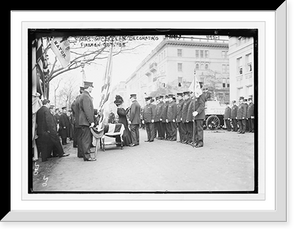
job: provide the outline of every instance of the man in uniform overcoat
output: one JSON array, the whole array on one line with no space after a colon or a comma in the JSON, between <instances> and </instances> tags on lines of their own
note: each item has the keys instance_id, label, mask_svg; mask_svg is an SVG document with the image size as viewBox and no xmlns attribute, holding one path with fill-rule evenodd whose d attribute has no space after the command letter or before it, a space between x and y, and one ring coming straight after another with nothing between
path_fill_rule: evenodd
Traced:
<instances>
[{"instance_id":1,"label":"man in uniform overcoat","mask_svg":"<svg viewBox=\"0 0 300 235\"><path fill-rule=\"evenodd\" d=\"M169 101L167 110L166 127L168 135L168 136L167 140L174 141L178 140L177 139L177 132L176 121L177 109L177 105L175 101L173 99L173 94L169 94L168 97L169 97Z\"/></svg>"},{"instance_id":2,"label":"man in uniform overcoat","mask_svg":"<svg viewBox=\"0 0 300 235\"><path fill-rule=\"evenodd\" d=\"M190 144L192 141L192 130L193 126L192 119L192 113L188 114L191 101L190 95L190 91L185 91L187 92L183 92L184 102L182 108L182 114L183 132L183 143Z\"/></svg>"},{"instance_id":3,"label":"man in uniform overcoat","mask_svg":"<svg viewBox=\"0 0 300 235\"><path fill-rule=\"evenodd\" d=\"M183 98L183 93L177 93L177 112L176 119L179 135L179 142L183 143L182 142L183 140L183 131L182 114L182 109L184 101Z\"/></svg>"},{"instance_id":4,"label":"man in uniform overcoat","mask_svg":"<svg viewBox=\"0 0 300 235\"><path fill-rule=\"evenodd\" d=\"M204 143L203 126L203 122L205 118L205 103L207 100L208 92L207 88L204 88L203 91L201 89L197 89L195 92L195 98L194 105L189 105L194 108L192 109L194 110L192 114L194 118L194 126L193 130L194 140L193 147L198 148L203 147ZM193 100L191 103L192 104Z\"/></svg>"},{"instance_id":5,"label":"man in uniform overcoat","mask_svg":"<svg viewBox=\"0 0 300 235\"><path fill-rule=\"evenodd\" d=\"M90 94L92 91L93 87L93 83L85 81L84 84L84 89L80 97L79 98L79 114L78 119L79 117L78 123L81 129L79 138L78 139L78 148L82 149L83 159L85 161L95 161L96 159L91 157L90 153L91 153L90 149L92 141L92 136L90 128L94 126L94 111L93 102L92 98Z\"/></svg>"},{"instance_id":6,"label":"man in uniform overcoat","mask_svg":"<svg viewBox=\"0 0 300 235\"><path fill-rule=\"evenodd\" d=\"M226 102L227 107L225 109L224 115L224 119L226 126L227 131L231 131L231 109L228 102L227 104Z\"/></svg>"},{"instance_id":7,"label":"man in uniform overcoat","mask_svg":"<svg viewBox=\"0 0 300 235\"><path fill-rule=\"evenodd\" d=\"M142 119L145 124L145 128L147 133L147 140L144 141L147 142L152 142L154 141L155 133L154 127L155 111L155 104L154 106L151 102L152 97L147 97L145 98L146 102L146 105L143 110L142 115L143 119Z\"/></svg>"},{"instance_id":8,"label":"man in uniform overcoat","mask_svg":"<svg viewBox=\"0 0 300 235\"><path fill-rule=\"evenodd\" d=\"M79 100L80 96L82 93L84 89L84 87L80 87L79 93L80 91L80 93L75 99L71 106L72 111L74 118L74 134L73 143L73 147L77 148L77 157L82 158L83 158L83 155L81 149L78 148L78 139L80 135L80 131L81 129L79 125Z\"/></svg>"},{"instance_id":9,"label":"man in uniform overcoat","mask_svg":"<svg viewBox=\"0 0 300 235\"><path fill-rule=\"evenodd\" d=\"M168 99L169 99L168 95L165 95L163 105L162 104L161 118L160 116L162 131L162 138L160 139L167 139L168 135L167 137L166 124L167 114L168 106L168 102L169 104Z\"/></svg>"},{"instance_id":10,"label":"man in uniform overcoat","mask_svg":"<svg viewBox=\"0 0 300 235\"><path fill-rule=\"evenodd\" d=\"M237 132L238 128L237 127L237 112L238 106L236 105L236 101L234 100L232 101L231 114L231 118L233 127L233 131L236 132Z\"/></svg>"},{"instance_id":11,"label":"man in uniform overcoat","mask_svg":"<svg viewBox=\"0 0 300 235\"><path fill-rule=\"evenodd\" d=\"M139 127L141 123L141 108L139 103L137 102L136 97L137 97L136 94L131 94L130 97L130 99L132 103L130 109L129 118L129 122L132 140L132 144L130 145L131 147L139 145Z\"/></svg>"},{"instance_id":12,"label":"man in uniform overcoat","mask_svg":"<svg viewBox=\"0 0 300 235\"><path fill-rule=\"evenodd\" d=\"M245 134L246 128L246 119L247 111L246 107L244 103L244 97L240 97L239 102L239 104L237 112L237 119L239 124L239 128L238 133L241 134Z\"/></svg>"},{"instance_id":13,"label":"man in uniform overcoat","mask_svg":"<svg viewBox=\"0 0 300 235\"><path fill-rule=\"evenodd\" d=\"M157 132L158 136L157 134L157 139L161 140L163 135L162 133L161 120L161 116L162 108L163 104L164 104L162 100L163 98L163 96L159 96L157 97L156 98L156 103L155 112L154 125L156 126Z\"/></svg>"},{"instance_id":14,"label":"man in uniform overcoat","mask_svg":"<svg viewBox=\"0 0 300 235\"><path fill-rule=\"evenodd\" d=\"M248 97L248 102L249 102L248 106L247 115L247 119L249 130L249 132L254 132L254 105L252 101L252 100L251 96L249 99Z\"/></svg>"}]
</instances>

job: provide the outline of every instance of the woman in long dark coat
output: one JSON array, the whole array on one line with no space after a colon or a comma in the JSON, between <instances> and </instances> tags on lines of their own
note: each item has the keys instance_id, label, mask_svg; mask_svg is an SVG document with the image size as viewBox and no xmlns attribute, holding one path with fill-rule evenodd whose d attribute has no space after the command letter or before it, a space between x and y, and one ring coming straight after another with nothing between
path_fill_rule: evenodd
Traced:
<instances>
[{"instance_id":1,"label":"woman in long dark coat","mask_svg":"<svg viewBox=\"0 0 300 235\"><path fill-rule=\"evenodd\" d=\"M122 137L123 139L124 146L128 146L132 143L131 134L129 128L128 129L127 113L123 106L124 101L123 100L121 96L117 95L114 102L115 103L117 107L118 123L122 123L124 125L125 129Z\"/></svg>"}]
</instances>

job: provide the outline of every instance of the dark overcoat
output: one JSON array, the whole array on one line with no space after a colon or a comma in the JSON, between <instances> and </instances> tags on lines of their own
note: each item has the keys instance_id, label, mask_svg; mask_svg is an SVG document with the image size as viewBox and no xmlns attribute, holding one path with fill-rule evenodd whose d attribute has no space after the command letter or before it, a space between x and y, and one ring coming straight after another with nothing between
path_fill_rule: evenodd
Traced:
<instances>
[{"instance_id":1,"label":"dark overcoat","mask_svg":"<svg viewBox=\"0 0 300 235\"><path fill-rule=\"evenodd\" d=\"M68 116L64 113L63 112L60 116L59 121L59 133L62 138L67 138L69 131L70 124Z\"/></svg>"},{"instance_id":2,"label":"dark overcoat","mask_svg":"<svg viewBox=\"0 0 300 235\"><path fill-rule=\"evenodd\" d=\"M168 122L176 122L177 108L177 104L173 101L168 104L167 112L167 116Z\"/></svg>"},{"instance_id":3,"label":"dark overcoat","mask_svg":"<svg viewBox=\"0 0 300 235\"><path fill-rule=\"evenodd\" d=\"M255 117L254 116L254 104L252 103L251 102L248 106L247 114L247 118Z\"/></svg>"},{"instance_id":4,"label":"dark overcoat","mask_svg":"<svg viewBox=\"0 0 300 235\"><path fill-rule=\"evenodd\" d=\"M141 108L139 104L136 100L134 100L131 105L130 110L129 120L131 123L132 124L140 124L141 122Z\"/></svg>"},{"instance_id":5,"label":"dark overcoat","mask_svg":"<svg viewBox=\"0 0 300 235\"><path fill-rule=\"evenodd\" d=\"M204 93L199 96L199 97L195 99L195 107L192 111L192 113L194 109L196 111L199 113L193 118L196 120L205 119L205 109L206 95Z\"/></svg>"},{"instance_id":6,"label":"dark overcoat","mask_svg":"<svg viewBox=\"0 0 300 235\"><path fill-rule=\"evenodd\" d=\"M166 103L163 103L162 107L161 116L162 122L165 123L167 118L168 103L169 102L164 102Z\"/></svg>"},{"instance_id":7,"label":"dark overcoat","mask_svg":"<svg viewBox=\"0 0 300 235\"><path fill-rule=\"evenodd\" d=\"M247 108L245 104L243 103L239 105L237 111L237 119L241 119L246 118L247 112Z\"/></svg>"},{"instance_id":8,"label":"dark overcoat","mask_svg":"<svg viewBox=\"0 0 300 235\"><path fill-rule=\"evenodd\" d=\"M237 117L237 112L238 106L237 105L233 105L231 109L231 119L236 119Z\"/></svg>"},{"instance_id":9,"label":"dark overcoat","mask_svg":"<svg viewBox=\"0 0 300 235\"><path fill-rule=\"evenodd\" d=\"M184 101L185 100L180 100L177 105L177 111L176 120L177 122L181 122L182 120L181 121L182 117L182 109Z\"/></svg>"},{"instance_id":10,"label":"dark overcoat","mask_svg":"<svg viewBox=\"0 0 300 235\"><path fill-rule=\"evenodd\" d=\"M186 100L185 100L183 104L182 111L182 121L183 123L187 121L187 115L190 103L191 103L191 99L190 98Z\"/></svg>"},{"instance_id":11,"label":"dark overcoat","mask_svg":"<svg viewBox=\"0 0 300 235\"><path fill-rule=\"evenodd\" d=\"M94 110L92 98L88 92L84 90L80 97L78 103L79 101L79 113L78 122L79 126L90 126L90 124L94 122Z\"/></svg>"},{"instance_id":12,"label":"dark overcoat","mask_svg":"<svg viewBox=\"0 0 300 235\"><path fill-rule=\"evenodd\" d=\"M224 115L224 119L228 119L231 118L231 108L230 107L226 107L225 110Z\"/></svg>"},{"instance_id":13,"label":"dark overcoat","mask_svg":"<svg viewBox=\"0 0 300 235\"><path fill-rule=\"evenodd\" d=\"M143 112L143 119L145 123L149 123L153 120L155 119L155 105L151 104L148 104L144 107Z\"/></svg>"}]
</instances>

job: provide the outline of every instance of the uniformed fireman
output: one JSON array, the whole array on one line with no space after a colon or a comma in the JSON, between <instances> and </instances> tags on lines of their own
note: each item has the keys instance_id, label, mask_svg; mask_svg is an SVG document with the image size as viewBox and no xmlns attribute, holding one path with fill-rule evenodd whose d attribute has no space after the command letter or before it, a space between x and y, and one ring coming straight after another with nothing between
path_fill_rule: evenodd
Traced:
<instances>
[{"instance_id":1,"label":"uniformed fireman","mask_svg":"<svg viewBox=\"0 0 300 235\"><path fill-rule=\"evenodd\" d=\"M151 103L152 97L147 97L145 98L146 102L146 105L143 110L142 115L143 119L141 121L145 123L145 127L147 134L147 140L144 141L147 142L152 142L154 141L155 133L154 128L155 110L155 105L154 105Z\"/></svg>"},{"instance_id":2,"label":"uniformed fireman","mask_svg":"<svg viewBox=\"0 0 300 235\"><path fill-rule=\"evenodd\" d=\"M177 113L176 118L177 126L179 134L179 142L183 143L182 142L183 140L183 131L182 114L182 109L184 101L183 98L183 93L177 93Z\"/></svg>"},{"instance_id":3,"label":"uniformed fireman","mask_svg":"<svg viewBox=\"0 0 300 235\"><path fill-rule=\"evenodd\" d=\"M174 98L174 96L173 94L169 94L169 100L167 112L166 124L166 128L167 138L165 139L172 141L176 141L177 139L177 132L176 121L177 109L177 105L173 98Z\"/></svg>"}]
</instances>

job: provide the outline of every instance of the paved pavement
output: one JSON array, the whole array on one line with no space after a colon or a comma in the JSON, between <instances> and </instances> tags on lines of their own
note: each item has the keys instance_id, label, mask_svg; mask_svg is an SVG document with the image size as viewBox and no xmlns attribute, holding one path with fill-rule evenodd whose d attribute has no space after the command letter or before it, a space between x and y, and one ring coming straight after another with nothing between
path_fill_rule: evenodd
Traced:
<instances>
[{"instance_id":1,"label":"paved pavement","mask_svg":"<svg viewBox=\"0 0 300 235\"><path fill-rule=\"evenodd\" d=\"M70 153L70 156L63 158L54 158L42 165L40 169L47 167L51 164L50 170L41 171L38 176L34 176L33 183L33 187L34 191L251 191L254 187L254 133L248 133L241 135L234 132L205 130L204 135L204 148L195 148L181 143L159 140L149 143L144 142L146 135L145 130L140 130L140 145L135 147L124 147L123 150L114 146L108 146L105 152L99 150L97 156L97 161L93 162L85 162L81 159L77 158L77 149L72 147L72 142L65 147L65 151Z\"/></svg>"}]
</instances>

